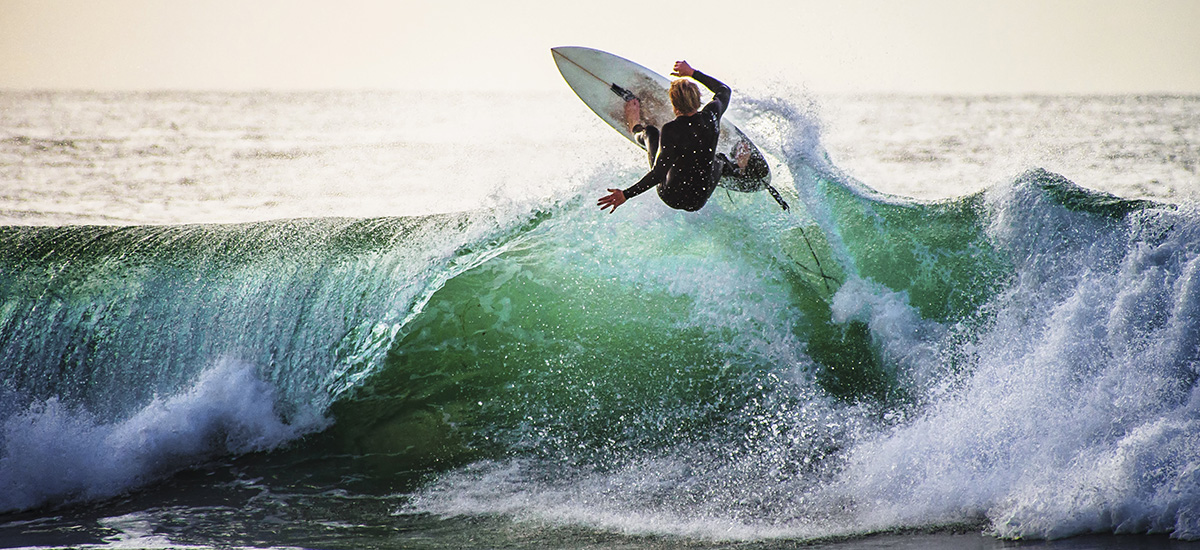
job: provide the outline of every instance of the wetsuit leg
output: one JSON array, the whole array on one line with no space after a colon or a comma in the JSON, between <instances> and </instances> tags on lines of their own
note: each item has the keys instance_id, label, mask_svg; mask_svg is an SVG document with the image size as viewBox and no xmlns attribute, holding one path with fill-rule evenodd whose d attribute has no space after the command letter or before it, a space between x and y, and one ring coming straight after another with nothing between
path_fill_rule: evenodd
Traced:
<instances>
[{"instance_id":1,"label":"wetsuit leg","mask_svg":"<svg viewBox=\"0 0 1200 550\"><path fill-rule=\"evenodd\" d=\"M719 181L724 175L728 174L735 177L740 176L738 166L730 161L725 155L718 153L714 159L710 177L710 186L715 188Z\"/></svg>"},{"instance_id":2,"label":"wetsuit leg","mask_svg":"<svg viewBox=\"0 0 1200 550\"><path fill-rule=\"evenodd\" d=\"M635 134L635 138L640 145L646 147L649 164L652 169L660 147L660 132L655 126L643 126L643 129Z\"/></svg>"}]
</instances>

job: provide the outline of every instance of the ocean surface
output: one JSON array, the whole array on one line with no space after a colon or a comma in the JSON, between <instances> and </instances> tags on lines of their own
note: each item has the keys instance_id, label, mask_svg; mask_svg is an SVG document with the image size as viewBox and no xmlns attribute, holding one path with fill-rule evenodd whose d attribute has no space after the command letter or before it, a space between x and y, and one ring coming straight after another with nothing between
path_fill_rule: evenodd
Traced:
<instances>
[{"instance_id":1,"label":"ocean surface","mask_svg":"<svg viewBox=\"0 0 1200 550\"><path fill-rule=\"evenodd\" d=\"M650 192L607 214L594 205L607 188L628 186L645 171L643 154L597 119L571 92L505 93L0 92L0 547L602 548L1057 549L1200 548L1200 532L1200 96L822 96L793 91L742 89L737 82L730 114L771 159L774 182L794 208L785 212L767 194L718 191L700 213L672 212Z\"/></svg>"}]
</instances>

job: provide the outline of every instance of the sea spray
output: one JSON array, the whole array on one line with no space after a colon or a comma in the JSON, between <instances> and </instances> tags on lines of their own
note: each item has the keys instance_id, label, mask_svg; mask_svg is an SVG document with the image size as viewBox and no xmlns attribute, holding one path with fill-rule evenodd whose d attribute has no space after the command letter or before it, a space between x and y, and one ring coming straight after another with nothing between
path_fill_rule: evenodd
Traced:
<instances>
[{"instance_id":1,"label":"sea spray","mask_svg":"<svg viewBox=\"0 0 1200 550\"><path fill-rule=\"evenodd\" d=\"M998 199L991 234L1014 257L1018 277L988 305L995 316L972 337L973 359L956 393L944 396L913 422L856 445L838 489L865 502L863 520L886 525L936 524L978 517L987 519L998 536L1052 538L1090 532L1163 533L1191 540L1200 535L1193 507L1200 498L1194 472L1200 465L1196 436L1197 326L1196 266L1200 259L1197 216L1191 209L1146 205L1125 215L1113 216L1106 197L1096 194L1090 209L1067 208L1045 189L1068 183L1036 174L994 191ZM1177 339L1185 334L1193 338L1185 345Z\"/></svg>"},{"instance_id":2,"label":"sea spray","mask_svg":"<svg viewBox=\"0 0 1200 550\"><path fill-rule=\"evenodd\" d=\"M120 494L179 470L219 457L271 450L303 434L326 426L323 417L295 418L285 423L276 407L278 397L274 388L259 378L254 367L234 361L221 361L201 373L192 385L177 395L155 398L128 418L107 422L89 411L54 398L34 404L26 410L4 419L0 440L0 486L6 489L0 497L0 511L22 510L45 504L102 499Z\"/></svg>"},{"instance_id":3,"label":"sea spray","mask_svg":"<svg viewBox=\"0 0 1200 550\"><path fill-rule=\"evenodd\" d=\"M1197 347L1180 340L1196 335L1196 213L1190 209L1115 198L1077 188L1059 175L1035 169L989 191L955 200L915 202L864 191L846 176L789 158L797 186L826 213L821 258L841 271L831 294L821 291L821 279L781 262L803 254L785 253L756 271L756 281L788 281L779 291L760 293L762 302L796 312L777 326L755 325L702 337L737 375L720 379L712 397L686 396L657 377L692 380L706 361L677 351L613 357L612 369L641 368L655 387L668 392L648 424L621 402L591 399L585 410L544 398L538 400L543 420L554 419L555 430L523 424L522 445L444 474L420 492L408 511L447 515L490 514L636 533L666 533L707 538L820 537L909 528L984 527L1002 537L1052 538L1088 532L1164 532L1183 539L1197 537L1190 503L1196 502L1193 409ZM624 244L652 249L635 268L647 277L637 289L651 296L666 289L687 299L681 311L659 310L643 296L637 319L619 314L604 324L615 329L650 320L654 331L714 328L746 306L746 295L724 296L713 310L703 286L678 286L707 269L711 281L737 286L721 271L743 260L722 259L705 249L718 264L687 268L693 247L670 214L634 214L641 236ZM752 333L788 327L800 338L799 354L747 357ZM742 223L765 221L735 201L716 201L716 210L685 228L719 244L726 234L704 226L736 211ZM704 433L661 429L699 410L716 414ZM583 388L614 383L574 360L568 363ZM586 413L620 424L622 430L592 432L578 415ZM550 444L571 428L577 430L568 445ZM521 325L523 316L513 314L505 322ZM663 361L676 367L662 371L652 368ZM712 401L737 405L713 410Z\"/></svg>"}]
</instances>

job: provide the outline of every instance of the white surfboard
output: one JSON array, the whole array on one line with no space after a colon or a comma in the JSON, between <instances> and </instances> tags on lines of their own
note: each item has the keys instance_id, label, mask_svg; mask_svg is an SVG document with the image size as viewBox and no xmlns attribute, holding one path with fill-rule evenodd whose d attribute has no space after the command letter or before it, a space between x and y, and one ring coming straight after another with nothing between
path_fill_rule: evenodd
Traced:
<instances>
[{"instance_id":1,"label":"white surfboard","mask_svg":"<svg viewBox=\"0 0 1200 550\"><path fill-rule=\"evenodd\" d=\"M643 121L659 127L673 119L674 115L667 92L670 82L668 78L627 59L596 49L570 46L552 48L552 55L563 78L584 103L603 120L633 143L638 144L624 122L624 100L614 89L614 85L619 89L628 90L640 100ZM741 142L750 148L751 156L742 174L724 174L717 185L734 191L751 192L767 189L783 208L788 206L770 184L771 176L769 167L762 154L749 138L723 116L717 150L732 159L737 159L736 149Z\"/></svg>"}]
</instances>

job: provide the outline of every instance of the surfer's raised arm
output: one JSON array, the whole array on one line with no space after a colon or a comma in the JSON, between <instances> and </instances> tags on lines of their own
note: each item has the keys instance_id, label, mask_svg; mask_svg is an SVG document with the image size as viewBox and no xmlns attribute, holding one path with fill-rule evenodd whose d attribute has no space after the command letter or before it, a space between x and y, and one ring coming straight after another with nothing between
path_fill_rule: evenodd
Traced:
<instances>
[{"instance_id":1,"label":"surfer's raised arm","mask_svg":"<svg viewBox=\"0 0 1200 550\"><path fill-rule=\"evenodd\" d=\"M676 61L672 75L679 77L689 77L701 83L714 94L713 100L705 106L705 110L712 109L717 110L718 116L722 115L730 104L732 93L731 88L718 80L692 68L686 61Z\"/></svg>"},{"instance_id":2,"label":"surfer's raised arm","mask_svg":"<svg viewBox=\"0 0 1200 550\"><path fill-rule=\"evenodd\" d=\"M675 62L671 76L682 77L691 77L695 70L690 66L686 60L682 60Z\"/></svg>"}]
</instances>

